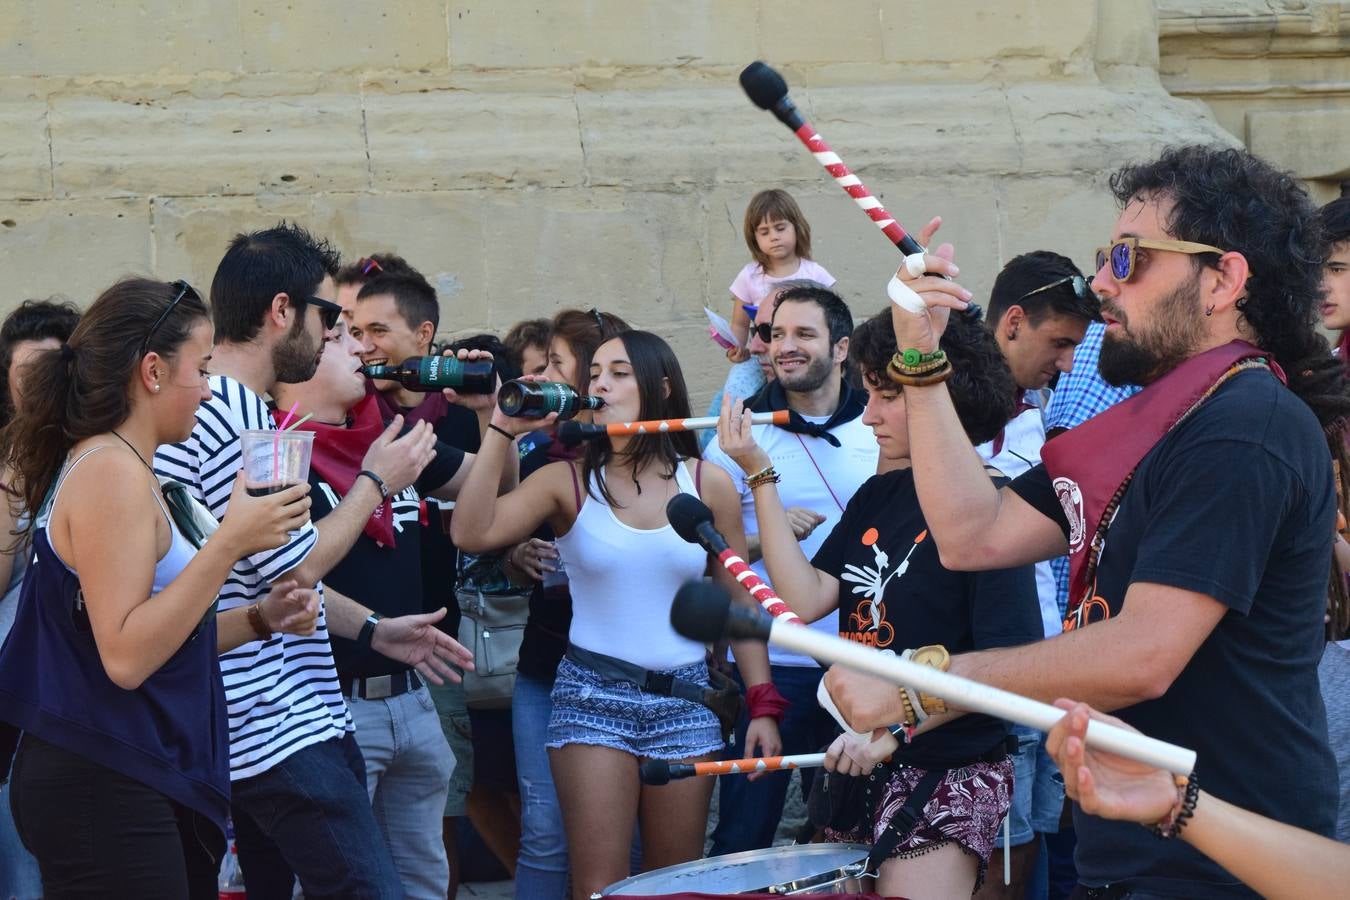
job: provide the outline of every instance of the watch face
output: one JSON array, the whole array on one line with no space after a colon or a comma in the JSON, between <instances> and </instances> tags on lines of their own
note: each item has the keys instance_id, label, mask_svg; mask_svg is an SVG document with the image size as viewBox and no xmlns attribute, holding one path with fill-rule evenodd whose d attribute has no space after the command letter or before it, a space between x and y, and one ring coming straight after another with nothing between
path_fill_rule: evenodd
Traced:
<instances>
[{"instance_id":1,"label":"watch face","mask_svg":"<svg viewBox=\"0 0 1350 900\"><path fill-rule=\"evenodd\" d=\"M943 647L934 645L916 649L911 658L913 662L928 666L945 671L949 664L950 658L947 650Z\"/></svg>"}]
</instances>

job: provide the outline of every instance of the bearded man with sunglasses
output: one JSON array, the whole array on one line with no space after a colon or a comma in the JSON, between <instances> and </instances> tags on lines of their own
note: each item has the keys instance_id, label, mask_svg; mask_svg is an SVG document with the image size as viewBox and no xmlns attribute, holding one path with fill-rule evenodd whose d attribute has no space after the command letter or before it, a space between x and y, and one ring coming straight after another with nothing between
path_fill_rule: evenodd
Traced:
<instances>
[{"instance_id":1,"label":"bearded man with sunglasses","mask_svg":"<svg viewBox=\"0 0 1350 900\"><path fill-rule=\"evenodd\" d=\"M352 638L431 677L468 662L459 645L434 627L435 616L419 615L382 619L351 599L325 596L312 636L274 634L261 615L250 616L258 639L220 656L230 724L231 814L251 898L289 900L297 876L306 896L357 898L402 897L397 872L370 805L363 761L335 670L328 632ZM210 293L216 341L211 366L211 398L201 404L192 436L184 443L161 447L155 456L155 473L179 482L219 520L226 516L232 482L240 466L240 432L274 427L264 398L280 382L305 382L315 375L325 344L335 336L342 307L334 302L337 254L302 228L285 224L235 237L218 266ZM256 607L275 581L290 579L313 586L347 555L374 510L414 481L434 455L431 429L421 423L399 438L399 417L362 458L362 472L339 505L317 525L309 521L284 547L240 560L221 590L219 608Z\"/></svg>"},{"instance_id":2,"label":"bearded man with sunglasses","mask_svg":"<svg viewBox=\"0 0 1350 900\"><path fill-rule=\"evenodd\" d=\"M916 379L899 359L890 376L904 385L913 465L921 504L945 564L966 569L1005 567L1071 553L1071 597L1066 633L1027 647L967 654L952 658L950 671L1042 700L1084 695L1145 733L1197 750L1197 767L1165 822L1136 824L1095 818L1076 809L1078 897L1252 897L1236 878L1180 841L1157 838L1139 824L1158 824L1162 835L1176 835L1198 784L1217 796L1286 823L1329 835L1334 827L1337 778L1317 683L1335 511L1333 475L1324 433L1350 411L1345 381L1323 338L1314 331L1324 247L1308 195L1294 179L1241 150L1186 146L1116 172L1110 184L1122 209L1093 281L1108 326L1099 363L1104 379L1145 385L1144 391L1044 445L1041 463L998 492L991 487L978 457L966 448L939 367ZM965 307L970 293L942 276L956 276L950 245L904 266L891 290L898 345L929 353L952 310ZM904 720L903 706L893 686L833 670L826 683L854 728L869 729Z\"/></svg>"}]
</instances>

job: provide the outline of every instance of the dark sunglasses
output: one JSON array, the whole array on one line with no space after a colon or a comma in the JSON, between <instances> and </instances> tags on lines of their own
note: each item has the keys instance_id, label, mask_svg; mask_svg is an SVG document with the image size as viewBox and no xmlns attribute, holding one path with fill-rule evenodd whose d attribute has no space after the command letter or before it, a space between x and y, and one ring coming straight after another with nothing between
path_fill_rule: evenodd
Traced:
<instances>
[{"instance_id":1,"label":"dark sunglasses","mask_svg":"<svg viewBox=\"0 0 1350 900\"><path fill-rule=\"evenodd\" d=\"M304 298L294 298L298 306L311 305L317 310L324 330L331 331L336 327L340 319L343 309L339 304L320 298L311 296Z\"/></svg>"},{"instance_id":2,"label":"dark sunglasses","mask_svg":"<svg viewBox=\"0 0 1350 900\"><path fill-rule=\"evenodd\" d=\"M1109 261L1110 265L1109 272L1115 280L1122 283L1129 281L1135 272L1137 259L1137 252L1139 248L1169 252L1176 252L1192 255L1207 253L1222 254L1226 252L1214 246L1192 242L1172 240L1153 240L1130 237L1118 239L1105 247L1097 248L1095 258L1096 270L1100 271Z\"/></svg>"},{"instance_id":3,"label":"dark sunglasses","mask_svg":"<svg viewBox=\"0 0 1350 900\"><path fill-rule=\"evenodd\" d=\"M184 280L173 281L171 286L177 289L177 293L153 323L142 342L139 349L139 356L145 356L149 351L149 343L154 335L173 310L185 296L191 296L195 301L200 301L200 297L195 290Z\"/></svg>"},{"instance_id":4,"label":"dark sunglasses","mask_svg":"<svg viewBox=\"0 0 1350 900\"><path fill-rule=\"evenodd\" d=\"M763 343L767 344L771 343L772 331L772 323L752 323L752 331Z\"/></svg>"},{"instance_id":5,"label":"dark sunglasses","mask_svg":"<svg viewBox=\"0 0 1350 900\"><path fill-rule=\"evenodd\" d=\"M1075 295L1081 300L1087 300L1093 297L1084 276L1075 274L1063 277L1020 296L1014 303L1018 303L1029 297L1055 288L1065 284L1070 284Z\"/></svg>"}]
</instances>

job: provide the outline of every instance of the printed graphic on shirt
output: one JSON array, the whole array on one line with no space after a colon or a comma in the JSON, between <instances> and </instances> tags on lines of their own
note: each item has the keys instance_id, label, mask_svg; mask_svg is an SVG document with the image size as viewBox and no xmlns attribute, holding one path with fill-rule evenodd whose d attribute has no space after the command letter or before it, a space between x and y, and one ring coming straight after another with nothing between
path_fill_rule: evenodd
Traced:
<instances>
[{"instance_id":1,"label":"printed graphic on shirt","mask_svg":"<svg viewBox=\"0 0 1350 900\"><path fill-rule=\"evenodd\" d=\"M848 616L848 630L840 633L842 638L880 648L889 647L895 638L894 628L887 620L883 597L887 587L893 579L902 577L909 569L910 557L927 536L926 528L917 534L903 559L892 570L890 557L879 545L880 533L876 527L868 527L860 538L861 543L872 550L875 565L858 565L851 563L845 565L840 580L852 584L851 594L867 598L857 604L857 610Z\"/></svg>"}]
</instances>

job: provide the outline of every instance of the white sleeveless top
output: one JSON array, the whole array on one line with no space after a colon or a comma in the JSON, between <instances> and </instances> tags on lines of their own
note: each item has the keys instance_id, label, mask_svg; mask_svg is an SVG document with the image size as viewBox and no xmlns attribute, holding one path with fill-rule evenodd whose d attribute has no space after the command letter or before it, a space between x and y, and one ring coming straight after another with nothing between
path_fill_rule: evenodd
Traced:
<instances>
[{"instance_id":1,"label":"white sleeveless top","mask_svg":"<svg viewBox=\"0 0 1350 900\"><path fill-rule=\"evenodd\" d=\"M613 656L652 670L667 670L703 661L705 654L703 645L679 636L670 625L670 611L674 595L684 582L702 577L708 561L706 550L683 540L668 523L660 529L637 529L622 523L601 496L592 473L590 495L585 494L574 526L555 541L569 578L573 610L568 642L583 649ZM676 470L676 482L681 492L698 496L697 488L683 460Z\"/></svg>"}]
</instances>

